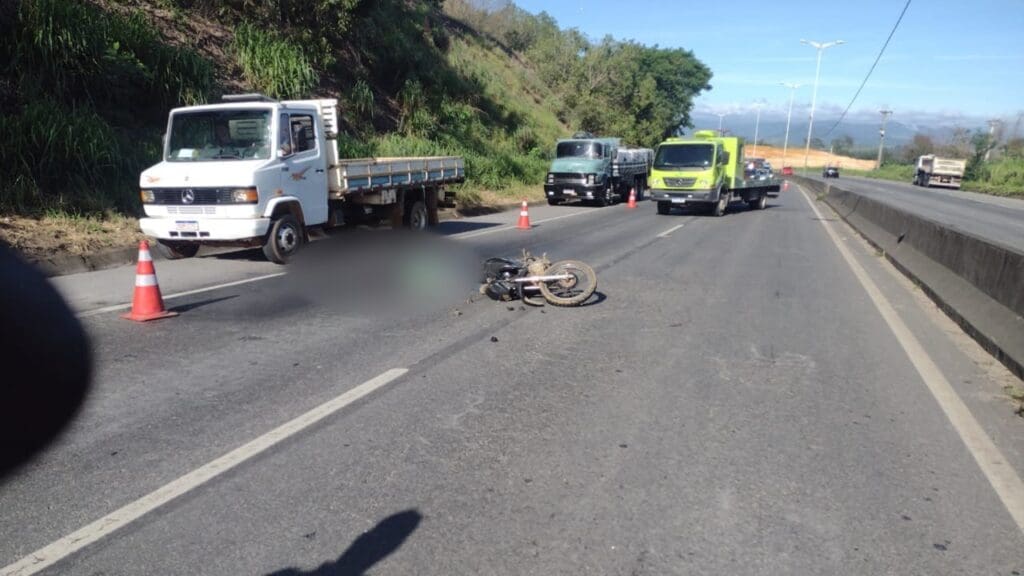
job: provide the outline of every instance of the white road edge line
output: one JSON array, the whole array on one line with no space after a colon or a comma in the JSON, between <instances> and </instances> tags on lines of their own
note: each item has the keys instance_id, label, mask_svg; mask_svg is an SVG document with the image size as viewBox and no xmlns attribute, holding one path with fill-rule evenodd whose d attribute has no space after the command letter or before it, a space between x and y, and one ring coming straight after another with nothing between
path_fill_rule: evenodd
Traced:
<instances>
[{"instance_id":1,"label":"white road edge line","mask_svg":"<svg viewBox=\"0 0 1024 576\"><path fill-rule=\"evenodd\" d=\"M32 553L0 570L0 576L25 576L39 572L72 554L98 541L155 509L193 490L362 398L405 375L409 370L402 368L395 368L387 371L314 408L294 419L210 462L68 535Z\"/></svg>"},{"instance_id":2,"label":"white road edge line","mask_svg":"<svg viewBox=\"0 0 1024 576\"><path fill-rule=\"evenodd\" d=\"M515 229L515 225L505 225L489 229L478 231L452 235L450 237L457 240L466 239L511 229ZM532 224L538 224L586 214L596 214L602 212L599 210L581 210L581 211L539 220L531 221Z\"/></svg>"},{"instance_id":3,"label":"white road edge line","mask_svg":"<svg viewBox=\"0 0 1024 576\"><path fill-rule=\"evenodd\" d=\"M164 300L173 299L225 288L241 285L254 282L282 276L287 273L281 272L216 285L162 296ZM78 318L84 318L106 313L130 308L132 303L126 303L90 310L76 314Z\"/></svg>"},{"instance_id":4,"label":"white road edge line","mask_svg":"<svg viewBox=\"0 0 1024 576\"><path fill-rule=\"evenodd\" d=\"M953 426L1020 530L1024 533L1024 483L973 415L890 303L841 241L830 222L825 221L817 207L804 189L800 187L801 192L820 222L894 334L915 368Z\"/></svg>"},{"instance_id":5,"label":"white road edge line","mask_svg":"<svg viewBox=\"0 0 1024 576\"><path fill-rule=\"evenodd\" d=\"M674 232L684 227L685 223L683 224L679 224L657 235L657 237L662 238L668 237Z\"/></svg>"}]
</instances>

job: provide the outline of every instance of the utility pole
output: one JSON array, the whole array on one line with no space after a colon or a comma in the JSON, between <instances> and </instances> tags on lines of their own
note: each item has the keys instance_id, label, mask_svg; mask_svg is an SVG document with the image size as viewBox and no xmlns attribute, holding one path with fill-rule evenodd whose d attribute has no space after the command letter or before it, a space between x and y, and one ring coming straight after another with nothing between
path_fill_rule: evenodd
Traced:
<instances>
[{"instance_id":1,"label":"utility pole","mask_svg":"<svg viewBox=\"0 0 1024 576\"><path fill-rule=\"evenodd\" d=\"M843 40L837 40L832 42L822 43L800 39L802 44L810 45L817 50L817 57L816 72L809 118L809 123L805 149L804 166L804 172L806 173L808 166L808 161L809 151L812 134L815 106L819 80L822 55L825 49L845 43Z\"/></svg>"},{"instance_id":2,"label":"utility pole","mask_svg":"<svg viewBox=\"0 0 1024 576\"><path fill-rule=\"evenodd\" d=\"M720 136L723 135L723 120L726 115L725 113L717 113L719 114L715 114L719 117L719 122L718 131Z\"/></svg>"},{"instance_id":3,"label":"utility pole","mask_svg":"<svg viewBox=\"0 0 1024 576\"><path fill-rule=\"evenodd\" d=\"M784 148L782 158L782 166L785 167L786 155L787 152L791 118L795 94L795 90L801 86L800 84L780 82L780 85L791 89L791 94L788 111L785 135L784 140Z\"/></svg>"},{"instance_id":4,"label":"utility pole","mask_svg":"<svg viewBox=\"0 0 1024 576\"><path fill-rule=\"evenodd\" d=\"M893 112L892 110L883 109L878 112L882 115L882 122L880 130L880 139L877 162L876 166L876 170L881 169L883 158L885 131L888 118Z\"/></svg>"},{"instance_id":5,"label":"utility pole","mask_svg":"<svg viewBox=\"0 0 1024 576\"><path fill-rule=\"evenodd\" d=\"M990 160L991 152L997 141L996 131L997 127L1001 127L1001 121L997 119L988 120L988 124L990 129L988 146L984 157L984 161L987 162Z\"/></svg>"},{"instance_id":6,"label":"utility pole","mask_svg":"<svg viewBox=\"0 0 1024 576\"><path fill-rule=\"evenodd\" d=\"M763 103L759 102L754 104L757 111L756 121L755 126L755 130L753 152L753 157L757 157L757 146L759 130L759 125L761 110Z\"/></svg>"}]
</instances>

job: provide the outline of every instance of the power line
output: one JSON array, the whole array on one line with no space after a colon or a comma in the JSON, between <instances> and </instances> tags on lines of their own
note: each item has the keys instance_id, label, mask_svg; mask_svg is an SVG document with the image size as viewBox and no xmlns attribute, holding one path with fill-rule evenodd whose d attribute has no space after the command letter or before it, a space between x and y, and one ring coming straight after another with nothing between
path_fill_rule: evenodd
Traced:
<instances>
[{"instance_id":1,"label":"power line","mask_svg":"<svg viewBox=\"0 0 1024 576\"><path fill-rule=\"evenodd\" d=\"M900 15L889 34L879 53L860 86L841 116L825 134L822 138L823 140L829 136L832 132L843 120L857 99L880 60L899 26L911 3L911 0L907 1Z\"/></svg>"}]
</instances>

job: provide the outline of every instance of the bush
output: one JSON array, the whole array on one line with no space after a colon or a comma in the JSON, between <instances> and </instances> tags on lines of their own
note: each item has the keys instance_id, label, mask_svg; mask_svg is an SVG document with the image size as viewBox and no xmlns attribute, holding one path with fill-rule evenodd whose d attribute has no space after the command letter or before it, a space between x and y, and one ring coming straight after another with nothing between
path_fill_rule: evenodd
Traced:
<instances>
[{"instance_id":1,"label":"bush","mask_svg":"<svg viewBox=\"0 0 1024 576\"><path fill-rule=\"evenodd\" d=\"M274 98L305 98L318 84L319 78L300 46L294 44L272 31L263 29L253 24L246 22L237 27L232 45L236 58L246 77L256 90Z\"/></svg>"}]
</instances>

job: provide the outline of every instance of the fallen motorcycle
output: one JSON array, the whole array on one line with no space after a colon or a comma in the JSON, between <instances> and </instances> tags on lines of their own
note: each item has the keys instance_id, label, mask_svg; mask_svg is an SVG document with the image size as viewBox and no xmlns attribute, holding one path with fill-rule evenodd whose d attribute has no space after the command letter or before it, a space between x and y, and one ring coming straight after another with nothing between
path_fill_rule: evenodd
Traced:
<instances>
[{"instance_id":1,"label":"fallen motorcycle","mask_svg":"<svg viewBox=\"0 0 1024 576\"><path fill-rule=\"evenodd\" d=\"M534 256L524 249L521 257L517 259L499 258L489 258L484 263L484 277L480 292L496 299L506 301L522 299L524 303L535 305L543 305L544 301L557 306L580 306L596 291L597 279L594 270L587 264L574 260L562 260L552 264L545 254L539 257ZM535 297L538 291L543 299Z\"/></svg>"}]
</instances>

